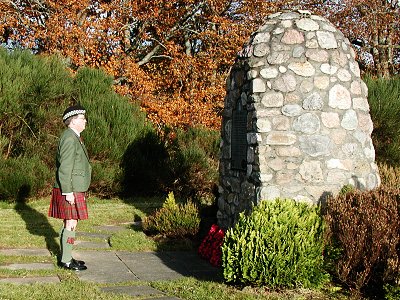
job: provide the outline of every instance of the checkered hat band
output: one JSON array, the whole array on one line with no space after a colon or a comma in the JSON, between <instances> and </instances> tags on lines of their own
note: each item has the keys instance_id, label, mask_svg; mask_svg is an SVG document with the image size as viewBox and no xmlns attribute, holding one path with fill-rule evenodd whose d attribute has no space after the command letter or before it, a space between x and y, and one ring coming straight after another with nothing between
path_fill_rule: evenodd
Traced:
<instances>
[{"instance_id":1,"label":"checkered hat band","mask_svg":"<svg viewBox=\"0 0 400 300\"><path fill-rule=\"evenodd\" d=\"M74 110L72 111L71 111L64 115L63 118L64 121L70 117L76 115L81 114L85 114L86 111L84 110Z\"/></svg>"}]
</instances>

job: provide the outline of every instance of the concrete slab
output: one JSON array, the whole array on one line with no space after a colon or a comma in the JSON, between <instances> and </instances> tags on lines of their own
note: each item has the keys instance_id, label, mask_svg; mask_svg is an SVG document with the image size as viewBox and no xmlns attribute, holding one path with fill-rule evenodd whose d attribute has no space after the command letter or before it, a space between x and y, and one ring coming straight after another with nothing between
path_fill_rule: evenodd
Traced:
<instances>
[{"instance_id":1,"label":"concrete slab","mask_svg":"<svg viewBox=\"0 0 400 300\"><path fill-rule=\"evenodd\" d=\"M23 284L27 284L42 283L46 284L51 283L59 283L60 279L56 276L46 276L44 277L33 277L13 278L2 278L0 279L0 283Z\"/></svg>"},{"instance_id":2,"label":"concrete slab","mask_svg":"<svg viewBox=\"0 0 400 300\"><path fill-rule=\"evenodd\" d=\"M158 280L171 280L179 278L183 276L188 275L186 271L184 272L178 272L163 263L163 259L157 256L158 253L152 252L117 252L117 255L137 277L141 280L157 281Z\"/></svg>"},{"instance_id":3,"label":"concrete slab","mask_svg":"<svg viewBox=\"0 0 400 300\"><path fill-rule=\"evenodd\" d=\"M101 289L104 292L116 294L123 294L135 297L151 297L158 296L156 297L164 296L164 294L160 291L153 288L149 286L114 286L112 287L105 287Z\"/></svg>"},{"instance_id":4,"label":"concrete slab","mask_svg":"<svg viewBox=\"0 0 400 300\"><path fill-rule=\"evenodd\" d=\"M48 249L42 249L32 248L30 249L0 249L0 253L1 255L10 256L51 256L51 255Z\"/></svg>"},{"instance_id":5,"label":"concrete slab","mask_svg":"<svg viewBox=\"0 0 400 300\"><path fill-rule=\"evenodd\" d=\"M110 247L110 245L106 242L99 242L85 241L75 240L74 247L74 248L79 249L109 249Z\"/></svg>"},{"instance_id":6,"label":"concrete slab","mask_svg":"<svg viewBox=\"0 0 400 300\"><path fill-rule=\"evenodd\" d=\"M156 281L157 280L170 280L185 276L191 276L198 279L218 281L222 281L223 279L220 269L214 267L204 260L199 257L196 253L190 252L117 252L118 256L139 279L144 280Z\"/></svg>"},{"instance_id":7,"label":"concrete slab","mask_svg":"<svg viewBox=\"0 0 400 300\"><path fill-rule=\"evenodd\" d=\"M1 265L0 268L4 269L15 270L51 270L55 269L55 268L54 264L50 263L13 263L15 264Z\"/></svg>"},{"instance_id":8,"label":"concrete slab","mask_svg":"<svg viewBox=\"0 0 400 300\"><path fill-rule=\"evenodd\" d=\"M88 269L84 271L77 272L78 277L83 281L93 282L100 283L114 283L138 280L137 276L131 272L123 262L116 256L115 252L109 251L81 250L73 250L73 257L78 260L84 260Z\"/></svg>"}]
</instances>

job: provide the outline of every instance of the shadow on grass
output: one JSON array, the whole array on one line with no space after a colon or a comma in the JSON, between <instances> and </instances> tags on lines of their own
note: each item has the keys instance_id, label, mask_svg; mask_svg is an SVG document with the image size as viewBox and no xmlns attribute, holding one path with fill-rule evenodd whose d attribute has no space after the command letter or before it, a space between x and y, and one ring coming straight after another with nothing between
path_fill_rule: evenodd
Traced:
<instances>
[{"instance_id":1,"label":"shadow on grass","mask_svg":"<svg viewBox=\"0 0 400 300\"><path fill-rule=\"evenodd\" d=\"M21 217L24 221L27 229L32 235L41 236L45 238L46 246L49 251L53 254L59 256L60 254L60 249L58 243L56 241L59 235L53 228L49 222L46 216L32 208L27 204L27 197L30 192L30 187L24 184L19 190L16 201L15 210Z\"/></svg>"},{"instance_id":2,"label":"shadow on grass","mask_svg":"<svg viewBox=\"0 0 400 300\"><path fill-rule=\"evenodd\" d=\"M192 277L198 280L205 281L223 282L222 268L214 267L206 260L200 257L198 253L198 248L205 235L205 230L201 230L195 237L169 238L161 235L149 236L156 244L156 249L154 255L167 269L162 268L160 269L167 273L171 271L187 277ZM201 227L209 229L208 226L216 222L215 213L214 208L206 212L203 212ZM139 232L143 232L142 225L136 224L129 229ZM149 262L149 269L157 268L153 258Z\"/></svg>"}]
</instances>

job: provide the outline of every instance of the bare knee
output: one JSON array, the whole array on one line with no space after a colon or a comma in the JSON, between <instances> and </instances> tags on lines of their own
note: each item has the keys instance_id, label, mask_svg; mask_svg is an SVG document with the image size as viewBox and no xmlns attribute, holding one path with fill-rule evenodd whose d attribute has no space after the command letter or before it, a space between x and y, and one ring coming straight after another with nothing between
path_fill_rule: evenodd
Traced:
<instances>
[{"instance_id":1,"label":"bare knee","mask_svg":"<svg viewBox=\"0 0 400 300\"><path fill-rule=\"evenodd\" d=\"M65 229L69 230L70 231L75 231L75 230L77 226L78 221L73 219L69 219L71 220L66 220L64 221L64 225Z\"/></svg>"}]
</instances>

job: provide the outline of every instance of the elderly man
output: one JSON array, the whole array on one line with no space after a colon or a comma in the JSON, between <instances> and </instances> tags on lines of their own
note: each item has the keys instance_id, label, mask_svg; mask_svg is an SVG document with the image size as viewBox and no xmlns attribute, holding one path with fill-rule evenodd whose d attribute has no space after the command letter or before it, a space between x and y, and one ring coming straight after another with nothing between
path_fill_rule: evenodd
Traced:
<instances>
[{"instance_id":1,"label":"elderly man","mask_svg":"<svg viewBox=\"0 0 400 300\"><path fill-rule=\"evenodd\" d=\"M91 179L91 168L87 151L83 143L80 135L86 126L86 111L81 105L75 105L66 109L63 114L63 121L67 128L62 134L59 140L56 158L56 177L49 209L49 216L56 218L63 219L64 222L60 237L61 253L59 264L63 268L71 270L87 270L84 261L75 260L72 256L72 247L74 243L76 228L79 220L87 219L88 215L85 194L89 187Z\"/></svg>"}]
</instances>

